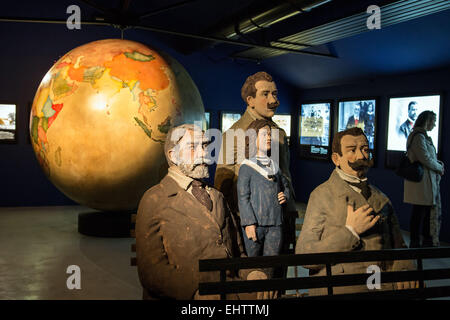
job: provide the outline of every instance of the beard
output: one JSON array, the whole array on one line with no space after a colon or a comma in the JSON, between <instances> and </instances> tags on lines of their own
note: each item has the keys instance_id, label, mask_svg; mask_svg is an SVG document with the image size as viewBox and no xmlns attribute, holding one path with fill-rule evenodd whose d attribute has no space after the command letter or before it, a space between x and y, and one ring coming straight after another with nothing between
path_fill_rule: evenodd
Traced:
<instances>
[{"instance_id":1,"label":"beard","mask_svg":"<svg viewBox=\"0 0 450 320\"><path fill-rule=\"evenodd\" d=\"M208 166L213 163L210 159L206 158L199 158L194 160L194 163L190 164L187 164L177 158L175 164L183 174L194 179L200 179L209 178L209 173Z\"/></svg>"},{"instance_id":2,"label":"beard","mask_svg":"<svg viewBox=\"0 0 450 320\"><path fill-rule=\"evenodd\" d=\"M178 165L178 167L183 174L194 179L200 179L209 178L209 174L208 165L206 164L186 164L182 163Z\"/></svg>"},{"instance_id":3,"label":"beard","mask_svg":"<svg viewBox=\"0 0 450 320\"><path fill-rule=\"evenodd\" d=\"M366 174L369 168L373 167L374 163L373 159L361 159L354 162L352 162L348 161L349 166L355 171L357 172L359 178L364 177L365 177Z\"/></svg>"}]
</instances>

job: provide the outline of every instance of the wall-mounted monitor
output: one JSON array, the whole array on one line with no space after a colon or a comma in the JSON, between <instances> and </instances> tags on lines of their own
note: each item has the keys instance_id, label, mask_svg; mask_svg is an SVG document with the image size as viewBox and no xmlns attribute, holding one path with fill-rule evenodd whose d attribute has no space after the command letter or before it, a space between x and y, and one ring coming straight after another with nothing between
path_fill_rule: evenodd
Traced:
<instances>
[{"instance_id":1,"label":"wall-mounted monitor","mask_svg":"<svg viewBox=\"0 0 450 320\"><path fill-rule=\"evenodd\" d=\"M406 146L407 138L414 126L416 120L420 113L427 110L433 111L436 115L436 127L431 131L427 132L431 138L438 153L440 149L441 112L442 99L440 94L432 94L428 95L416 95L396 97L389 98L389 108L388 119L386 158L385 165L389 168L395 168L398 164L399 159L402 152L406 151Z\"/></svg>"},{"instance_id":2,"label":"wall-mounted monitor","mask_svg":"<svg viewBox=\"0 0 450 320\"><path fill-rule=\"evenodd\" d=\"M287 114L277 114L272 117L272 121L273 121L281 128L286 132L286 134L288 142L288 144L290 139L291 133L291 115Z\"/></svg>"},{"instance_id":3,"label":"wall-mounted monitor","mask_svg":"<svg viewBox=\"0 0 450 320\"><path fill-rule=\"evenodd\" d=\"M435 112L437 117L436 120L436 126L428 135L432 138L434 146L439 150L440 108L440 95L429 95L427 96L398 97L389 99L389 110L388 133L387 150L396 151L405 151L407 138L413 127L416 119L421 112L428 110Z\"/></svg>"},{"instance_id":4,"label":"wall-mounted monitor","mask_svg":"<svg viewBox=\"0 0 450 320\"><path fill-rule=\"evenodd\" d=\"M16 143L16 116L17 112L15 104L0 104L0 143Z\"/></svg>"},{"instance_id":5,"label":"wall-mounted monitor","mask_svg":"<svg viewBox=\"0 0 450 320\"><path fill-rule=\"evenodd\" d=\"M221 115L221 129L222 133L223 133L229 129L234 123L240 119L241 115L241 113L233 112L222 112Z\"/></svg>"},{"instance_id":6,"label":"wall-mounted monitor","mask_svg":"<svg viewBox=\"0 0 450 320\"><path fill-rule=\"evenodd\" d=\"M330 154L331 116L331 102L327 101L328 102L314 102L302 104L300 108L299 131L300 156L305 158L320 159L328 159Z\"/></svg>"},{"instance_id":7,"label":"wall-mounted monitor","mask_svg":"<svg viewBox=\"0 0 450 320\"><path fill-rule=\"evenodd\" d=\"M338 105L338 132L354 127L358 127L362 129L368 140L370 149L374 151L376 138L376 120L377 104L375 98L368 98L366 99L353 99L339 100Z\"/></svg>"}]
</instances>

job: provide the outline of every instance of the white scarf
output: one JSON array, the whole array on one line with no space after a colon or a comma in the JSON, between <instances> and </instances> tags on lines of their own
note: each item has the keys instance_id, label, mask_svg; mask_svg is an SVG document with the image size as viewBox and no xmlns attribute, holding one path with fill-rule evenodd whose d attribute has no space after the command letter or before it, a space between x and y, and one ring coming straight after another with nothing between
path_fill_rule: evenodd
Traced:
<instances>
[{"instance_id":1,"label":"white scarf","mask_svg":"<svg viewBox=\"0 0 450 320\"><path fill-rule=\"evenodd\" d=\"M250 166L252 168L264 177L269 180L269 175L276 175L279 169L276 163L271 159L267 157L263 159L257 157L259 158L244 159L246 160L242 161L241 166L245 164L246 165ZM266 168L263 168L257 164L257 161L259 161L263 164L266 165ZM262 159L264 162L264 163L261 161Z\"/></svg>"}]
</instances>

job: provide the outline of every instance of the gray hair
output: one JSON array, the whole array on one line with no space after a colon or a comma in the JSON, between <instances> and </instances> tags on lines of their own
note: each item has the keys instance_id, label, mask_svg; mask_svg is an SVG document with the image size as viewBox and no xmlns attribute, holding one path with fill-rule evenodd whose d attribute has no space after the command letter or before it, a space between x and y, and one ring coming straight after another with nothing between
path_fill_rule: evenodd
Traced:
<instances>
[{"instance_id":1,"label":"gray hair","mask_svg":"<svg viewBox=\"0 0 450 320\"><path fill-rule=\"evenodd\" d=\"M167 162L169 166L176 165L170 160L169 156L169 152L173 150L178 144L179 142L184 136L187 131L203 131L200 127L193 124L183 124L176 127L171 128L167 134L166 139L164 146L164 152Z\"/></svg>"}]
</instances>

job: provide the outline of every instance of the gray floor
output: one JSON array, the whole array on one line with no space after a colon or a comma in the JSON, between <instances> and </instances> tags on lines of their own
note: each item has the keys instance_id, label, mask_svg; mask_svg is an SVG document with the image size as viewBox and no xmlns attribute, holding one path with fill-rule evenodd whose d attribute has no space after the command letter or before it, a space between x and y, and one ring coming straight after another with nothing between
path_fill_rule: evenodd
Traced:
<instances>
[{"instance_id":1,"label":"gray floor","mask_svg":"<svg viewBox=\"0 0 450 320\"><path fill-rule=\"evenodd\" d=\"M130 266L130 258L132 254L129 247L136 241L130 238L100 238L84 236L77 232L77 217L80 212L90 211L90 209L79 206L68 206L66 207L48 207L0 208L0 299L112 299L124 300L133 299L141 299L142 290L137 275L136 267ZM69 276L66 272L69 265L78 265L81 270L81 290L68 290L66 283ZM440 259L438 260L424 260L424 267L430 269L446 267L450 266L450 259ZM427 286L450 284L450 281L428 282ZM298 276L307 276L307 270L299 266L298 271ZM294 276L294 267L289 269L289 276ZM404 237L408 242L408 234L404 233Z\"/></svg>"}]
</instances>

